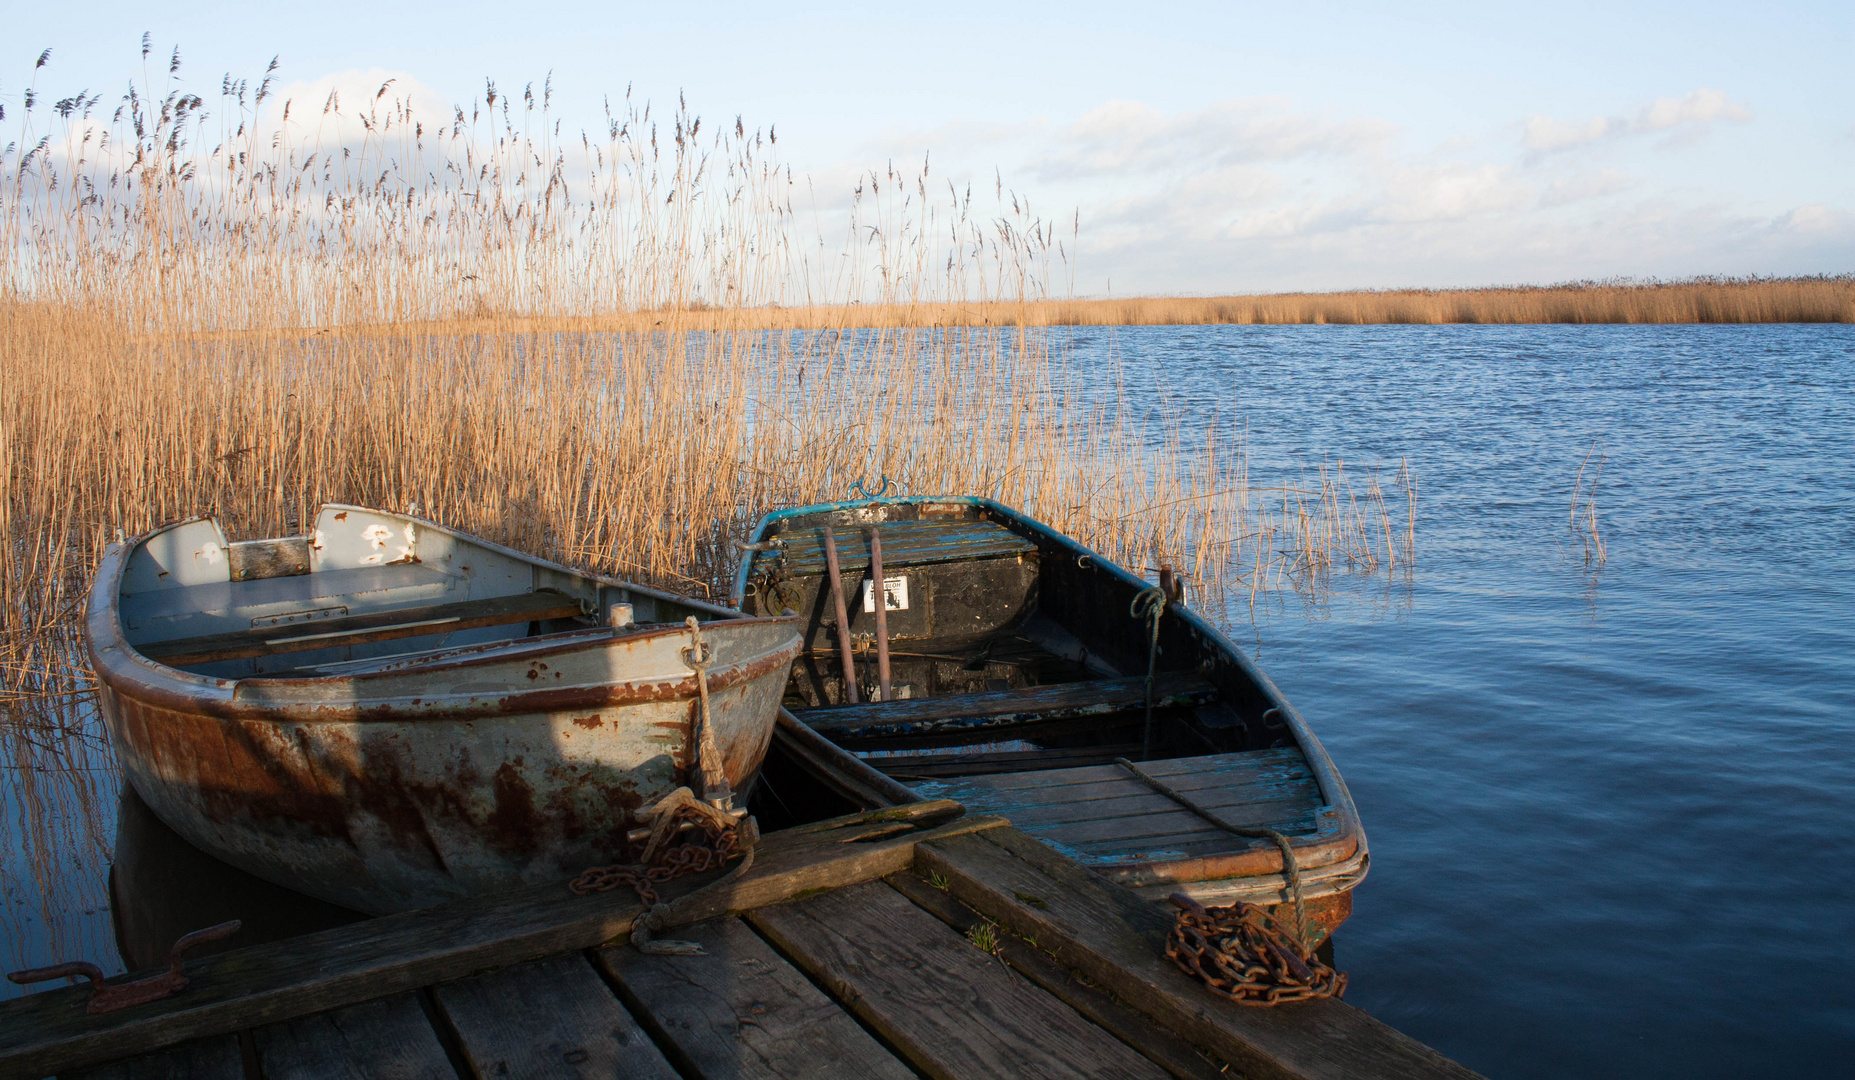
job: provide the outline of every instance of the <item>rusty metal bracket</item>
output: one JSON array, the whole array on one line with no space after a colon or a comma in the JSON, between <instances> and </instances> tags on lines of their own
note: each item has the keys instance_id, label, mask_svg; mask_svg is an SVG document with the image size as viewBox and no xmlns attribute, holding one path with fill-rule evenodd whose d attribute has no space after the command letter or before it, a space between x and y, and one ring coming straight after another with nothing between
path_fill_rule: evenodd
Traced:
<instances>
[{"instance_id":1,"label":"rusty metal bracket","mask_svg":"<svg viewBox=\"0 0 1855 1080\"><path fill-rule=\"evenodd\" d=\"M236 919L186 934L176 940L170 951L168 971L129 983L108 984L99 966L87 961L76 961L45 967L12 972L6 978L21 985L63 977L85 977L94 988L86 1009L89 1014L99 1014L160 1000L178 993L188 985L188 980L181 974L182 954L195 945L224 938L238 931L243 923Z\"/></svg>"}]
</instances>

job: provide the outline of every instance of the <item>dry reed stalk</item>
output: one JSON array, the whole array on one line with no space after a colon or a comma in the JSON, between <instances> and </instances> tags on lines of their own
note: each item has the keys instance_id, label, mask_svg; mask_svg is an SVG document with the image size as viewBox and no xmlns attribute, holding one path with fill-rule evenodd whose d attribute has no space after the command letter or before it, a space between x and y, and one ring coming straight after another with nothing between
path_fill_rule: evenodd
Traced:
<instances>
[{"instance_id":1,"label":"dry reed stalk","mask_svg":"<svg viewBox=\"0 0 1855 1080\"><path fill-rule=\"evenodd\" d=\"M1603 438L1597 437L1581 463L1572 488L1568 528L1579 540L1583 548L1583 564L1588 568L1600 568L1607 563L1607 547L1601 534L1595 506L1597 488L1607 457L1603 451ZM1584 483L1587 469L1592 473L1588 486ZM1595 469L1591 469L1593 457L1597 459Z\"/></svg>"}]
</instances>

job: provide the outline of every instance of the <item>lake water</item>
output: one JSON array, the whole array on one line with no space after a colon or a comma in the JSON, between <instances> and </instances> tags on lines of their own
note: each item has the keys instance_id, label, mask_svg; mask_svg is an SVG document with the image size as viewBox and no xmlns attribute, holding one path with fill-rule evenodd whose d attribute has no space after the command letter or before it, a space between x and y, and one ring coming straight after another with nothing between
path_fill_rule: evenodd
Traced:
<instances>
[{"instance_id":1,"label":"lake water","mask_svg":"<svg viewBox=\"0 0 1855 1080\"><path fill-rule=\"evenodd\" d=\"M1168 411L1249 423L1255 475L1329 456L1364 462L1408 458L1421 481L1417 565L1408 582L1338 574L1324 597L1267 601L1236 633L1313 726L1350 784L1371 841L1374 866L1336 943L1353 1004L1493 1077L1848 1075L1855 1057L1855 405L1855 327L1468 327L1138 328L1076 334L1074 353L1119 351L1131 399L1165 386ZM1595 497L1609 563L1591 572L1567 523L1573 478L1596 438L1608 454Z\"/></svg>"},{"instance_id":2,"label":"lake water","mask_svg":"<svg viewBox=\"0 0 1855 1080\"><path fill-rule=\"evenodd\" d=\"M1335 574L1319 592L1278 591L1232 612L1234 633L1309 720L1349 782L1370 837L1374 864L1337 943L1352 1003L1492 1077L1846 1075L1855 1047L1855 627L1855 327L1220 327L1085 329L1058 333L1078 370L1120 373L1128 400L1154 403L1154 424L1246 426L1258 480L1340 457L1355 465L1407 459L1421 481L1417 563L1409 574ZM61 952L105 957L110 943L98 841L77 827L56 859L71 907ZM1595 496L1609 562L1593 570L1566 522L1574 477L1597 439L1606 458ZM44 960L46 928L27 913L24 846L5 851L8 955ZM107 824L114 804L87 781L47 812L95 798ZM18 836L17 801L0 833Z\"/></svg>"}]
</instances>

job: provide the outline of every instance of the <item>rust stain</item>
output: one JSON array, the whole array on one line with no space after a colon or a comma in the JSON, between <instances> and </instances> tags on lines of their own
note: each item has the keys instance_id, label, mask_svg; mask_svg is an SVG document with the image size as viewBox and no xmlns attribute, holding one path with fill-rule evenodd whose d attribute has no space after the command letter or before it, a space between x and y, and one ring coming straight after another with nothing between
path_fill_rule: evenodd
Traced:
<instances>
[{"instance_id":1,"label":"rust stain","mask_svg":"<svg viewBox=\"0 0 1855 1080\"><path fill-rule=\"evenodd\" d=\"M150 801L183 816L200 846L270 861L280 873L347 892L346 903L382 913L404 898L383 899L367 879L371 867L398 864L412 873L413 889L437 889L435 900L464 883L541 870L576 871L591 863L634 858L626 832L666 782L686 777L690 722L697 707L695 679L540 688L540 672L563 676L551 661L525 665L536 681L520 692L448 695L427 685L418 698L367 701L364 680L342 679L344 695L329 695L329 680L264 680L272 694L302 688L301 700L234 699L239 680L203 680L166 669L113 642L88 641L99 676L99 704L132 779L156 795ZM738 790L752 777L769 735L735 712L779 688L756 683L782 677L801 644L796 640L756 659L710 673L724 767ZM600 762L612 731L623 737L612 744L656 759L643 770ZM605 724L604 711L654 703L634 724ZM561 759L559 739L577 731L575 751L591 758ZM549 657L587 648L578 641L547 650ZM443 666L455 670L478 666L468 658Z\"/></svg>"},{"instance_id":2,"label":"rust stain","mask_svg":"<svg viewBox=\"0 0 1855 1080\"><path fill-rule=\"evenodd\" d=\"M485 821L491 842L498 849L508 853L520 853L531 849L537 836L541 834L544 823L535 806L532 787L519 771L523 759L502 762L493 775L492 784L494 808Z\"/></svg>"},{"instance_id":3,"label":"rust stain","mask_svg":"<svg viewBox=\"0 0 1855 1080\"><path fill-rule=\"evenodd\" d=\"M339 512L334 516L334 520L339 521L345 521L347 517L347 512Z\"/></svg>"}]
</instances>

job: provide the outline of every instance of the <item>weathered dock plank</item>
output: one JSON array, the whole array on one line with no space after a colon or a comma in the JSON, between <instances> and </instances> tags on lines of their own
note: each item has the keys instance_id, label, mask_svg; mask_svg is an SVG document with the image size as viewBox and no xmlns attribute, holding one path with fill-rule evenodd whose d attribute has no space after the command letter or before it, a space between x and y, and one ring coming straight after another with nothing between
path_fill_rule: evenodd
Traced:
<instances>
[{"instance_id":1,"label":"weathered dock plank","mask_svg":"<svg viewBox=\"0 0 1855 1080\"><path fill-rule=\"evenodd\" d=\"M305 1016L258 1028L253 1036L262 1075L268 1080L451 1080L457 1075L415 995L400 995Z\"/></svg>"},{"instance_id":2,"label":"weathered dock plank","mask_svg":"<svg viewBox=\"0 0 1855 1080\"><path fill-rule=\"evenodd\" d=\"M644 1080L676 1080L677 1073L634 1017L615 997L582 954L566 953L433 987L433 993L476 1076L528 1080L572 1080L619 1076Z\"/></svg>"},{"instance_id":3,"label":"weathered dock plank","mask_svg":"<svg viewBox=\"0 0 1855 1080\"><path fill-rule=\"evenodd\" d=\"M366 921L187 963L190 984L185 993L126 1012L99 1017L86 1014L87 986L46 991L0 1004L0 1076L40 1076L69 1067L141 1054L194 1039L320 1012L562 952L591 948L626 935L643 908L628 890L577 897L558 882ZM771 834L761 843L753 869L724 889L706 891L683 914L693 921L773 903L813 889L830 889L886 876L911 866L917 841L999 826L999 817L962 817L960 804L942 800L872 811ZM717 875L713 872L670 882L662 891L668 900L695 891Z\"/></svg>"},{"instance_id":4,"label":"weathered dock plank","mask_svg":"<svg viewBox=\"0 0 1855 1080\"><path fill-rule=\"evenodd\" d=\"M862 1019L900 1049L916 1067L932 1077L1164 1077L1159 1068L1057 1000L1027 984L999 962L884 883L874 882L752 912L748 919Z\"/></svg>"},{"instance_id":5,"label":"weathered dock plank","mask_svg":"<svg viewBox=\"0 0 1855 1080\"><path fill-rule=\"evenodd\" d=\"M656 1026L659 1039L680 1054L684 1073L710 1080L797 1080L803 1078L854 1080L910 1080L916 1074L888 1051L808 979L737 918L730 917L679 930L675 936L701 944L705 956L652 956L625 945L607 947L598 954L615 980Z\"/></svg>"},{"instance_id":6,"label":"weathered dock plank","mask_svg":"<svg viewBox=\"0 0 1855 1080\"><path fill-rule=\"evenodd\" d=\"M1230 1074L1192 1045L1097 987L1087 985L1027 942L1003 932L995 956L1180 1080L1229 1080ZM909 899L956 930L964 932L986 920L943 889L937 889L913 873L907 872L883 879Z\"/></svg>"},{"instance_id":7,"label":"weathered dock plank","mask_svg":"<svg viewBox=\"0 0 1855 1080\"><path fill-rule=\"evenodd\" d=\"M1013 828L987 834L919 845L916 856L921 869L945 877L950 892L982 915L1054 952L1058 962L1081 971L1123 1000L1136 1003L1167 1028L1227 1060L1251 1078L1405 1077L1466 1078L1476 1074L1343 1002L1325 999L1266 1009L1235 1007L1177 969L1163 954L1171 919L1158 907L1118 887Z\"/></svg>"},{"instance_id":8,"label":"weathered dock plank","mask_svg":"<svg viewBox=\"0 0 1855 1080\"><path fill-rule=\"evenodd\" d=\"M474 1077L780 1080L796 1077L1166 1077L1211 1080L1233 1068L1250 1077L1473 1077L1467 1070L1336 1000L1248 1010L1214 995L1163 957L1168 914L993 817L962 817L960 804L940 801L876 810L769 835L748 872L724 887L695 892L711 874L669 883L673 928L657 936L694 939L709 951L703 956L644 955L621 942L641 909L627 892L576 898L558 885L361 923L203 959L186 968L194 983L178 997L103 1016L85 1015L83 987L0 1003L0 1078L61 1076L139 1078Z\"/></svg>"},{"instance_id":9,"label":"weathered dock plank","mask_svg":"<svg viewBox=\"0 0 1855 1080\"><path fill-rule=\"evenodd\" d=\"M245 1080L245 1070L237 1035L228 1034L197 1040L140 1057L60 1074L59 1080Z\"/></svg>"}]
</instances>

